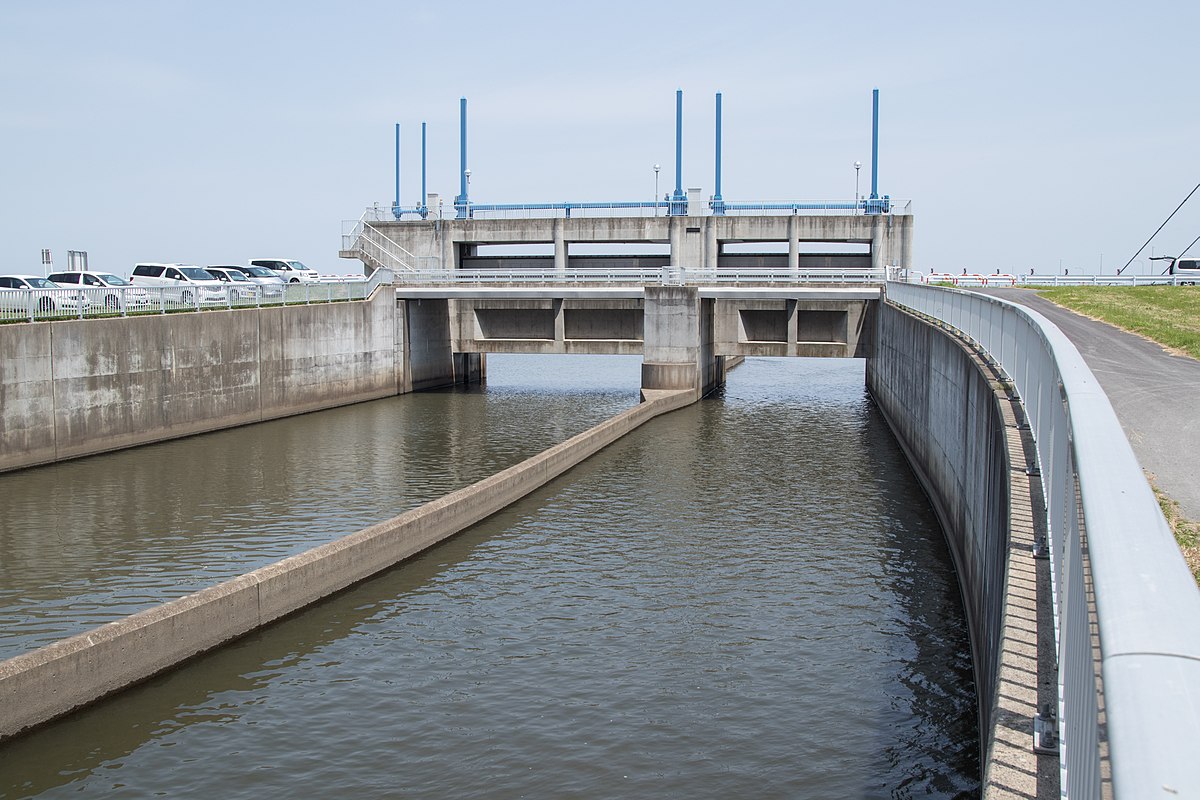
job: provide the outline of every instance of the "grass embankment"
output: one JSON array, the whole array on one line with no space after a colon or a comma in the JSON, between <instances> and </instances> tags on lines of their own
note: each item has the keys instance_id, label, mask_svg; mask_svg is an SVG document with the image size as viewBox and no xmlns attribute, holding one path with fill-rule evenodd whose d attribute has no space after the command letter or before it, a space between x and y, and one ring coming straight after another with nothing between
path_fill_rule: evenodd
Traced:
<instances>
[{"instance_id":1,"label":"grass embankment","mask_svg":"<svg viewBox=\"0 0 1200 800\"><path fill-rule=\"evenodd\" d=\"M1151 286L1129 287L1078 286L1049 288L1038 293L1046 299L1090 317L1138 334L1170 348L1200 360L1200 287ZM1180 514L1178 504L1154 487L1159 503L1193 574L1200 583L1200 524L1183 518Z\"/></svg>"},{"instance_id":2,"label":"grass embankment","mask_svg":"<svg viewBox=\"0 0 1200 800\"><path fill-rule=\"evenodd\" d=\"M1144 336L1163 345L1200 359L1200 287L1169 286L1118 287L1086 286L1055 287L1039 291L1040 295L1053 302L1088 316Z\"/></svg>"}]
</instances>

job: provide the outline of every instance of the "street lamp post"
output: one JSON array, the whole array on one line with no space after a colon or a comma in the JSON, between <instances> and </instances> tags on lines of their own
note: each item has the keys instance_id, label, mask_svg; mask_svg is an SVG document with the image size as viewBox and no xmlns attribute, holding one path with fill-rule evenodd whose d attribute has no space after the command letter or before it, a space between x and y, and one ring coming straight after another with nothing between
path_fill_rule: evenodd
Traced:
<instances>
[{"instance_id":1,"label":"street lamp post","mask_svg":"<svg viewBox=\"0 0 1200 800\"><path fill-rule=\"evenodd\" d=\"M471 174L471 171L468 167L463 173L466 180L467 191L464 196L465 200L467 218L471 218L471 214L469 204L469 190Z\"/></svg>"},{"instance_id":2,"label":"street lamp post","mask_svg":"<svg viewBox=\"0 0 1200 800\"><path fill-rule=\"evenodd\" d=\"M859 198L859 172L862 166L861 162L856 160L854 166L856 174L855 197L856 211Z\"/></svg>"},{"instance_id":3,"label":"street lamp post","mask_svg":"<svg viewBox=\"0 0 1200 800\"><path fill-rule=\"evenodd\" d=\"M654 216L657 217L657 199L659 184L659 174L661 167L657 162L653 167L655 175L655 186L653 198L654 202Z\"/></svg>"}]
</instances>

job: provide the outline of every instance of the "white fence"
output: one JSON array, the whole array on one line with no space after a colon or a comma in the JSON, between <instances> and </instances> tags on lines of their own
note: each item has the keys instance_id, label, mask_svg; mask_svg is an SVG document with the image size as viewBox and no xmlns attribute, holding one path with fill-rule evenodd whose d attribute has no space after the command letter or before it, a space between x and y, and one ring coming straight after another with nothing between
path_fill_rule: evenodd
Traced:
<instances>
[{"instance_id":1,"label":"white fence","mask_svg":"<svg viewBox=\"0 0 1200 800\"><path fill-rule=\"evenodd\" d=\"M1068 798L1101 798L1101 728L1098 711L1102 695L1115 798L1200 797L1200 594L1108 400L1078 352L1056 326L1034 311L977 293L903 283L887 283L887 300L942 322L979 344L1000 366L1019 392L1035 439L1047 510L1059 676L1059 723L1062 792ZM1095 620L1100 646L1098 664L1093 652L1088 590L1093 589ZM1085 578L1085 551L1092 587ZM1102 675L1102 693L1096 679L1097 667ZM1180 415L1193 413L1183 402Z\"/></svg>"},{"instance_id":2,"label":"white fence","mask_svg":"<svg viewBox=\"0 0 1200 800\"><path fill-rule=\"evenodd\" d=\"M279 285L224 286L199 292L193 287L145 287L141 286L38 289L0 289L0 323L47 321L192 311L319 303L366 299L377 286L393 282L390 270L377 270L368 278L329 278L317 283L294 283Z\"/></svg>"},{"instance_id":3,"label":"white fence","mask_svg":"<svg viewBox=\"0 0 1200 800\"><path fill-rule=\"evenodd\" d=\"M945 284L968 287L1034 287L1102 285L1109 286L1176 285L1190 285L1198 281L1196 276L1163 275L1159 276L1139 275L1030 275L962 273L957 275L949 273L931 273L919 277L919 282L927 284Z\"/></svg>"},{"instance_id":4,"label":"white fence","mask_svg":"<svg viewBox=\"0 0 1200 800\"><path fill-rule=\"evenodd\" d=\"M468 270L418 270L395 273L396 283L402 285L452 286L463 285L616 285L633 286L656 285L699 285L784 286L802 284L882 284L886 277L886 269L772 269L768 268L722 269L667 267L654 268L579 268L566 270L490 269Z\"/></svg>"}]
</instances>

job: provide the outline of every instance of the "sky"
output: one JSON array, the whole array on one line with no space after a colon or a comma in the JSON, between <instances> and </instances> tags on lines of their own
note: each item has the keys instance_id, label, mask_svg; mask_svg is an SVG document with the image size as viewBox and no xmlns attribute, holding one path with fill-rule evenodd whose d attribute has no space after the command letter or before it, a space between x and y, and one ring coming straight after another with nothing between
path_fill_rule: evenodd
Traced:
<instances>
[{"instance_id":1,"label":"sky","mask_svg":"<svg viewBox=\"0 0 1200 800\"><path fill-rule=\"evenodd\" d=\"M136 262L238 263L254 257L295 257L330 275L359 272L358 263L338 258L343 222L395 199L395 123L402 125L401 202L412 206L420 199L420 123L428 125L428 189L450 204L459 187L459 98L467 97L470 198L478 203L649 200L655 193L654 163L660 164L659 193L674 189L675 90L684 90L682 185L714 192L714 95L723 98L722 194L726 201L853 200L856 161L861 161L860 191L870 191L871 89L880 90L879 192L913 204L915 267L923 271L1112 273L1125 264L1200 181L1200 77L1193 44L1200 33L1200 2L989 3L631 2L333 2L4 0L0 9L0 273L40 273L43 247L65 268L67 250L86 250L90 267L127 275ZM1200 234L1199 191L1125 271L1145 275L1160 269L1149 255L1176 254Z\"/></svg>"}]
</instances>

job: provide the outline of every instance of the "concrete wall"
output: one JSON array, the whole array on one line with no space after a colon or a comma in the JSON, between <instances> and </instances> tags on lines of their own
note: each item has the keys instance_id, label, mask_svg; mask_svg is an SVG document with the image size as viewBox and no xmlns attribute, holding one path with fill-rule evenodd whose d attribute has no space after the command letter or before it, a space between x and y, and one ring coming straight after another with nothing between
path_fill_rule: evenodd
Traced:
<instances>
[{"instance_id":1,"label":"concrete wall","mask_svg":"<svg viewBox=\"0 0 1200 800\"><path fill-rule=\"evenodd\" d=\"M396 394L403 369L397 361L395 293L385 288L368 301L0 326L0 470L13 469Z\"/></svg>"},{"instance_id":2,"label":"concrete wall","mask_svg":"<svg viewBox=\"0 0 1200 800\"><path fill-rule=\"evenodd\" d=\"M874 358L868 360L867 384L931 499L946 535L955 563L971 636L980 711L980 731L985 738L990 735L997 696L997 679L1004 633L1005 587L1010 511L1006 430L994 387L960 343L944 332L883 303L878 313L879 334Z\"/></svg>"},{"instance_id":3,"label":"concrete wall","mask_svg":"<svg viewBox=\"0 0 1200 800\"><path fill-rule=\"evenodd\" d=\"M371 223L384 235L417 257L440 258L443 268L460 269L475 255L476 244L554 244L556 268L566 268L571 243L670 243L670 265L686 267L716 267L725 242L789 242L788 267L799 266L799 242L832 242L870 245L870 266L912 267L913 216L909 215L805 215L634 217L590 217L522 219L460 219L390 221ZM355 252L340 253L345 258L356 258Z\"/></svg>"},{"instance_id":4,"label":"concrete wall","mask_svg":"<svg viewBox=\"0 0 1200 800\"><path fill-rule=\"evenodd\" d=\"M693 392L649 392L645 402L565 442L482 481L382 523L202 591L0 663L0 741L62 715L155 674L356 583L489 516L557 476L655 416L680 408L695 400Z\"/></svg>"}]
</instances>

